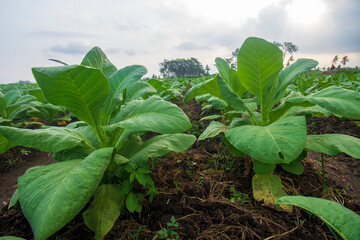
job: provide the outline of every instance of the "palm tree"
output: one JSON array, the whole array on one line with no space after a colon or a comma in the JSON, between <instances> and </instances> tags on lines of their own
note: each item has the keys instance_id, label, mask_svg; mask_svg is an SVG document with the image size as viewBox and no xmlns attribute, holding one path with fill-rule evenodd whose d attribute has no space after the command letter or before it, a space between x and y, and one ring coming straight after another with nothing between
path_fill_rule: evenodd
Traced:
<instances>
[{"instance_id":1,"label":"palm tree","mask_svg":"<svg viewBox=\"0 0 360 240\"><path fill-rule=\"evenodd\" d=\"M344 56L341 61L340 63L345 67L346 63L350 62L349 61L348 56Z\"/></svg>"},{"instance_id":2,"label":"palm tree","mask_svg":"<svg viewBox=\"0 0 360 240\"><path fill-rule=\"evenodd\" d=\"M338 55L335 55L335 56L332 61L332 64L335 66L339 59Z\"/></svg>"}]
</instances>

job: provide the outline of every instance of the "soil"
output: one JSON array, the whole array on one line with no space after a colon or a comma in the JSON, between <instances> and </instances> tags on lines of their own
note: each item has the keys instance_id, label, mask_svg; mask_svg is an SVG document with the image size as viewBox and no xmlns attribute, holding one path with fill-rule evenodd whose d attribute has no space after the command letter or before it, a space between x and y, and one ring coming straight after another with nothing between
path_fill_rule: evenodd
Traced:
<instances>
[{"instance_id":1,"label":"soil","mask_svg":"<svg viewBox=\"0 0 360 240\"><path fill-rule=\"evenodd\" d=\"M159 239L158 231L166 228L175 232L173 238L177 235L181 239L313 239L336 239L327 226L319 219L299 208L295 208L292 213L281 212L265 206L253 199L251 187L252 172L247 173L244 159L233 157L227 152L220 136L212 139L196 142L192 148L182 153L171 153L160 159L152 170L152 176L159 193L154 198L152 202L146 205L141 213L135 213L123 212L105 239ZM337 201L355 212L360 213L360 190L359 185L360 161L343 154L335 156L325 156L325 167L327 192L324 197L321 169L320 155L309 153L307 158L303 161L305 172L299 176L290 174L279 168L275 170L275 174L280 176L288 194L293 195L300 194L306 196L321 197ZM7 202L13 191L17 176L21 175L28 167L39 164L47 164L51 162L47 154L32 149L30 154L26 158L26 164L17 164L11 169L2 169L1 182L1 200ZM33 239L31 228L22 213L20 206L8 210L5 203L0 213L0 236L12 235L29 239ZM360 138L360 129L354 120L331 117L329 118L313 118L308 123L308 134L343 133ZM50 239L94 239L93 234L84 224L80 213L70 223L53 235ZM194 126L189 132L198 136L205 128L209 122L198 123L202 117L209 114L201 115L201 107L193 100L184 105L181 101L177 103L190 118ZM174 216L179 226L175 227L166 225ZM233 203L229 200L234 197L234 193L229 190L234 187L239 196ZM12 177L15 179L13 182L2 182ZM0 162L6 158L2 154ZM138 231L139 237L135 238Z\"/></svg>"}]
</instances>

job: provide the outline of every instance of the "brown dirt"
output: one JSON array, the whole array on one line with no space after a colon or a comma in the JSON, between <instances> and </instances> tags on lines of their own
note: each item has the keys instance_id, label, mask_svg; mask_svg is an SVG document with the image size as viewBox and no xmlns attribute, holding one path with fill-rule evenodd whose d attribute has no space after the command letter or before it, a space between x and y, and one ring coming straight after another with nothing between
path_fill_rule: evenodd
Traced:
<instances>
[{"instance_id":1,"label":"brown dirt","mask_svg":"<svg viewBox=\"0 0 360 240\"><path fill-rule=\"evenodd\" d=\"M41 165L46 165L55 162L49 157L49 153L41 152L35 149L19 147L15 147L0 156L0 202L4 204L9 201L12 195L16 189L17 178L24 174L27 169L34 166Z\"/></svg>"},{"instance_id":2,"label":"brown dirt","mask_svg":"<svg viewBox=\"0 0 360 240\"><path fill-rule=\"evenodd\" d=\"M262 206L252 198L251 185L252 173L245 175L244 159L231 157L224 148L220 137L197 142L192 148L183 153L171 153L164 157L154 168L152 176L159 193L143 210L141 214L122 213L106 239L131 239L130 232L134 237L138 229L142 226L139 239L152 239L160 229L167 228L176 231L181 239L336 239L325 224L319 219L298 208L291 213L286 213ZM326 158L327 187L329 192L325 197L343 204L355 212L360 213L360 199L356 194L358 189L359 160L341 155L334 157ZM304 174L298 176L292 175L280 169L275 169L275 174L281 177L289 195L300 194L306 196L323 197L323 184L318 161L311 155L303 161L305 169ZM0 236L9 235L33 239L31 229L23 215L19 206L8 211L4 206L0 213ZM344 133L358 137L359 129L353 120L341 120L334 117L326 119L311 119L308 123L309 134L317 134L328 133L333 130L337 133ZM84 224L80 213L76 218L49 239L93 239L93 234ZM181 106L197 127L193 127L190 131L198 135L205 129L206 122L201 126L198 121L202 116L200 106L193 101L189 104ZM230 202L233 195L230 191L231 186L244 195L240 202ZM170 227L166 225L173 215L179 223L179 227ZM347 187L338 179L345 179ZM31 154L44 154L33 150Z\"/></svg>"}]
</instances>

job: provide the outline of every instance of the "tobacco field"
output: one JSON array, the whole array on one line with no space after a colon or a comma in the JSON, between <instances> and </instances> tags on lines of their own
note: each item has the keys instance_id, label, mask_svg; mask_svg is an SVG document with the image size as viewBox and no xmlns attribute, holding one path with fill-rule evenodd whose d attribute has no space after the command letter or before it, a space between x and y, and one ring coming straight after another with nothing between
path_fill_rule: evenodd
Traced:
<instances>
[{"instance_id":1,"label":"tobacco field","mask_svg":"<svg viewBox=\"0 0 360 240\"><path fill-rule=\"evenodd\" d=\"M35 67L31 69L37 83L0 85L0 193L2 205L0 216L0 239L8 240L15 239L199 239L360 239L360 73L358 69L325 71L316 70L318 62L312 59L299 59L284 68L283 52L274 44L260 38L251 37L246 39L239 51L235 70L222 58L213 59L219 73L210 76L195 78L148 79L143 77L148 71L143 65L133 65L117 69L100 48L95 47L88 52L80 64L71 65L56 59L53 67Z\"/></svg>"}]
</instances>

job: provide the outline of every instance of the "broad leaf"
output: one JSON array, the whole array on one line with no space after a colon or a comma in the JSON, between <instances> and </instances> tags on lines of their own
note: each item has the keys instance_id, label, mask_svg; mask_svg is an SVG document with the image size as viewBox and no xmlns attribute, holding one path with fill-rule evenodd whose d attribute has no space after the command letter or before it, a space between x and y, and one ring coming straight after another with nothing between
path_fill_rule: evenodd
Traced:
<instances>
[{"instance_id":1,"label":"broad leaf","mask_svg":"<svg viewBox=\"0 0 360 240\"><path fill-rule=\"evenodd\" d=\"M360 93L355 91L344 89L336 86L332 86L315 93L305 96L299 94L295 94L287 99L284 105L278 107L272 114L279 116L283 114L274 113L280 111L284 112L284 110L297 105L306 106L310 106L315 104L333 113L338 115L355 119L360 119Z\"/></svg>"},{"instance_id":2,"label":"broad leaf","mask_svg":"<svg viewBox=\"0 0 360 240\"><path fill-rule=\"evenodd\" d=\"M18 179L18 187L20 194L19 200L23 211L33 230L36 239L42 240L47 238L67 224L71 219L75 217L88 202L99 184L108 165L114 148L104 148L93 152L89 156L82 160L74 160L57 163L45 166L39 166L27 170L25 174Z\"/></svg>"},{"instance_id":3,"label":"broad leaf","mask_svg":"<svg viewBox=\"0 0 360 240\"><path fill-rule=\"evenodd\" d=\"M240 77L238 72L233 69L230 69L229 72L229 83L228 83L230 87L238 96L241 96L248 90L242 85Z\"/></svg>"},{"instance_id":4,"label":"broad leaf","mask_svg":"<svg viewBox=\"0 0 360 240\"><path fill-rule=\"evenodd\" d=\"M284 190L284 186L282 185L280 177L277 176L272 174L255 174L253 177L252 182L253 196L255 200L259 201L263 201L265 206L274 207L275 207L275 204L279 198L283 196L287 196L287 195ZM280 208L285 211L291 212L292 211L292 207L288 205L280 205Z\"/></svg>"},{"instance_id":5,"label":"broad leaf","mask_svg":"<svg viewBox=\"0 0 360 240\"><path fill-rule=\"evenodd\" d=\"M275 164L271 164L265 163L255 160L253 162L253 169L256 174L272 174L276 166Z\"/></svg>"},{"instance_id":6,"label":"broad leaf","mask_svg":"<svg viewBox=\"0 0 360 240\"><path fill-rule=\"evenodd\" d=\"M110 62L104 52L98 47L94 47L89 51L83 59L81 63L81 65L87 66L100 69L104 75L108 78L114 73L117 71L116 67Z\"/></svg>"},{"instance_id":7,"label":"broad leaf","mask_svg":"<svg viewBox=\"0 0 360 240\"><path fill-rule=\"evenodd\" d=\"M317 152L324 153L331 156L343 152L355 158L360 158L360 139L351 136L339 134L325 134L321 135L308 135L307 140L305 146L306 149Z\"/></svg>"},{"instance_id":8,"label":"broad leaf","mask_svg":"<svg viewBox=\"0 0 360 240\"><path fill-rule=\"evenodd\" d=\"M274 95L273 93L274 98L270 104L272 104L268 106L272 107L275 104L279 102L284 95L286 89L289 84L297 77L303 72L308 71L317 66L318 62L314 60L310 59L298 59L298 60L289 66L287 67L282 71L280 73L276 83L275 90Z\"/></svg>"},{"instance_id":9,"label":"broad leaf","mask_svg":"<svg viewBox=\"0 0 360 240\"><path fill-rule=\"evenodd\" d=\"M232 91L230 87L224 82L222 78L218 78L218 85L223 98L229 105L229 106L237 110L246 112L246 111L250 112L249 108L246 106L245 102L241 99L239 95Z\"/></svg>"},{"instance_id":10,"label":"broad leaf","mask_svg":"<svg viewBox=\"0 0 360 240\"><path fill-rule=\"evenodd\" d=\"M148 83L142 81L138 81L128 87L126 93L126 100L127 102L132 100L140 98L145 95L150 93L154 93L156 91L155 88Z\"/></svg>"},{"instance_id":11,"label":"broad leaf","mask_svg":"<svg viewBox=\"0 0 360 240\"><path fill-rule=\"evenodd\" d=\"M107 185L102 185L97 188L94 194L94 199L89 208L82 215L84 219L86 226L90 229L95 232L95 239L102 240L109 231L110 231L120 214L120 211L124 203L125 199L121 196L119 187L115 185L109 184L105 184Z\"/></svg>"},{"instance_id":12,"label":"broad leaf","mask_svg":"<svg viewBox=\"0 0 360 240\"><path fill-rule=\"evenodd\" d=\"M249 155L255 159L255 160L270 164L289 163L298 157L304 148L306 140L306 123L304 117L287 117L267 126L258 126L246 125L233 128L225 132L226 139L235 147L240 151Z\"/></svg>"},{"instance_id":13,"label":"broad leaf","mask_svg":"<svg viewBox=\"0 0 360 240\"><path fill-rule=\"evenodd\" d=\"M123 90L130 85L141 79L141 77L147 73L147 69L143 66L139 65L132 65L124 68L118 70L118 71L111 75L109 79L110 89L110 94L105 106L106 111L108 115L108 117L110 117L112 112L116 106L116 100L119 95L122 94Z\"/></svg>"},{"instance_id":14,"label":"broad leaf","mask_svg":"<svg viewBox=\"0 0 360 240\"><path fill-rule=\"evenodd\" d=\"M0 154L7 152L9 149L15 146L17 145L11 142L2 134L1 133L1 128L0 130Z\"/></svg>"},{"instance_id":15,"label":"broad leaf","mask_svg":"<svg viewBox=\"0 0 360 240\"><path fill-rule=\"evenodd\" d=\"M116 117L119 122L102 128L108 131L119 127L124 128L128 130L141 131L151 131L161 133L175 133L182 132L188 130L191 126L190 122L188 118L182 110L174 104L166 101L157 96L153 96L142 102L138 102L127 104L120 114L120 116Z\"/></svg>"},{"instance_id":16,"label":"broad leaf","mask_svg":"<svg viewBox=\"0 0 360 240\"><path fill-rule=\"evenodd\" d=\"M299 196L286 196L278 199L276 203L277 207L281 204L289 204L297 206L303 208L308 211L312 213L324 221L328 225L332 227L344 240L355 240L360 239L360 216L354 212L338 203L329 200L311 197Z\"/></svg>"},{"instance_id":17,"label":"broad leaf","mask_svg":"<svg viewBox=\"0 0 360 240\"><path fill-rule=\"evenodd\" d=\"M208 138L212 138L223 132L224 132L229 129L229 127L219 122L212 121L202 134L199 136L198 141L204 140L204 139Z\"/></svg>"},{"instance_id":18,"label":"broad leaf","mask_svg":"<svg viewBox=\"0 0 360 240\"><path fill-rule=\"evenodd\" d=\"M229 70L231 69L229 65L224 59L217 57L215 60L216 66L219 72L220 77L227 83L229 84L229 78L230 80L229 74Z\"/></svg>"},{"instance_id":19,"label":"broad leaf","mask_svg":"<svg viewBox=\"0 0 360 240\"><path fill-rule=\"evenodd\" d=\"M154 137L147 141L143 144L136 148L132 149L133 150L124 157L126 157L140 163L140 166L142 166L141 162L142 163L146 162L148 158L155 157L159 157L165 155L171 151L178 152L182 152L188 149L195 141L196 137L192 135L182 134L164 134L160 135Z\"/></svg>"},{"instance_id":20,"label":"broad leaf","mask_svg":"<svg viewBox=\"0 0 360 240\"><path fill-rule=\"evenodd\" d=\"M102 110L106 99L109 94L109 82L99 69L96 69L79 65L73 65L69 66L54 67L42 68L33 68L32 71L37 82L41 88L47 100L51 103L55 105L65 106L67 110L73 113L81 120L96 128L98 127L102 116Z\"/></svg>"},{"instance_id":21,"label":"broad leaf","mask_svg":"<svg viewBox=\"0 0 360 240\"><path fill-rule=\"evenodd\" d=\"M267 97L269 96L270 89L275 83L275 79L283 67L283 53L277 46L263 39L252 37L245 40L239 51L237 64L238 68L237 69L242 85L258 98L261 107L265 107Z\"/></svg>"},{"instance_id":22,"label":"broad leaf","mask_svg":"<svg viewBox=\"0 0 360 240\"><path fill-rule=\"evenodd\" d=\"M129 193L127 196L126 201L126 205L127 209L131 212L133 212L142 207L141 206L141 205L136 194L132 193Z\"/></svg>"},{"instance_id":23,"label":"broad leaf","mask_svg":"<svg viewBox=\"0 0 360 240\"><path fill-rule=\"evenodd\" d=\"M307 152L305 151L303 151L299 156L299 157L290 163L288 164L280 164L283 169L293 174L297 175L301 175L303 173L304 169L304 168L301 161L307 156Z\"/></svg>"},{"instance_id":24,"label":"broad leaf","mask_svg":"<svg viewBox=\"0 0 360 240\"><path fill-rule=\"evenodd\" d=\"M6 139L7 139L14 144L37 149L42 151L49 152L55 152L67 149L73 148L80 144L81 142L86 143L86 138L79 133L75 130L58 127L52 127L45 129L39 129L33 130L27 129L23 129L12 127L0 126L0 133L4 135Z\"/></svg>"},{"instance_id":25,"label":"broad leaf","mask_svg":"<svg viewBox=\"0 0 360 240\"><path fill-rule=\"evenodd\" d=\"M198 84L194 86L186 92L184 99L185 104L186 103L196 96L199 96L204 94L211 93L211 95L220 98L222 98L219 87L217 82L218 74L215 78L207 80Z\"/></svg>"}]
</instances>

